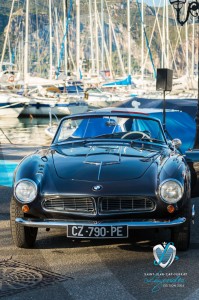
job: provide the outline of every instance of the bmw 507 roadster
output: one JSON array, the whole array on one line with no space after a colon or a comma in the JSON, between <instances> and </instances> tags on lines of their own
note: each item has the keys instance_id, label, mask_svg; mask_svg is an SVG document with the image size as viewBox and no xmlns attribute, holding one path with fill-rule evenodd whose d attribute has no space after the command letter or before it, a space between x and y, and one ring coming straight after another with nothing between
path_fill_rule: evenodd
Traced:
<instances>
[{"instance_id":1,"label":"bmw 507 roadster","mask_svg":"<svg viewBox=\"0 0 199 300\"><path fill-rule=\"evenodd\" d=\"M142 112L130 112L122 108L118 109L93 112L65 117L61 121L51 145L48 149L40 150L24 158L17 167L14 177L14 191L10 206L11 229L14 242L16 246L23 248L33 247L36 240L38 228L55 228L59 227L66 228L68 238L127 238L131 229L171 228L171 240L178 250L187 250L190 242L190 224L192 216L191 197L191 180L192 172L184 157L178 150L181 144L179 139L168 140L163 130L160 120Z\"/></svg>"}]
</instances>

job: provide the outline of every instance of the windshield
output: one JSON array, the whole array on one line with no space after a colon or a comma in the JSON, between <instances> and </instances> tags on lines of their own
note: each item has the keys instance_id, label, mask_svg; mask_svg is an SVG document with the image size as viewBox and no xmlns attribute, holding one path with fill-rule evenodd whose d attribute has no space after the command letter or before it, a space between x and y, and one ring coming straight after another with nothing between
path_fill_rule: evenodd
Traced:
<instances>
[{"instance_id":1,"label":"windshield","mask_svg":"<svg viewBox=\"0 0 199 300\"><path fill-rule=\"evenodd\" d=\"M54 143L59 143L59 142L75 140L84 139L101 139L99 138L108 139L139 140L144 141L156 142L161 143L165 143L164 135L161 127L158 121L147 118L135 116L126 117L120 116L114 116L87 116L83 118L72 118L63 120L60 125L59 129L54 140Z\"/></svg>"}]
</instances>

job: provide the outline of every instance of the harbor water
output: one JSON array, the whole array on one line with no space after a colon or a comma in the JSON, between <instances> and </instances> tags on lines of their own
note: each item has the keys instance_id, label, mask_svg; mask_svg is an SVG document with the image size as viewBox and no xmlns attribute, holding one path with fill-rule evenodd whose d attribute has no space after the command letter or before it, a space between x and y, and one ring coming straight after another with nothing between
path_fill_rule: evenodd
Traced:
<instances>
[{"instance_id":1,"label":"harbor water","mask_svg":"<svg viewBox=\"0 0 199 300\"><path fill-rule=\"evenodd\" d=\"M49 123L49 118L2 118L0 121L0 179L0 186L12 187L13 183L13 174L15 169L19 162L24 156L33 152L41 146L47 146L51 144L51 140L45 133L45 129Z\"/></svg>"},{"instance_id":2,"label":"harbor water","mask_svg":"<svg viewBox=\"0 0 199 300\"><path fill-rule=\"evenodd\" d=\"M45 146L50 145L51 141L51 140L45 133L45 128L48 126L49 122L49 118L3 118L1 119L0 120L0 143L3 144L9 144L26 145Z\"/></svg>"}]
</instances>

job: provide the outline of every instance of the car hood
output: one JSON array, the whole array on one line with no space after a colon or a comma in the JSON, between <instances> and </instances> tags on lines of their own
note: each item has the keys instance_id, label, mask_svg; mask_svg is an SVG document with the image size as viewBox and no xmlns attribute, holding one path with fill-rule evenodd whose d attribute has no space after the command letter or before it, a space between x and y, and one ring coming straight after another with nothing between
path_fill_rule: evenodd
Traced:
<instances>
[{"instance_id":1,"label":"car hood","mask_svg":"<svg viewBox=\"0 0 199 300\"><path fill-rule=\"evenodd\" d=\"M111 145L107 146L103 145L94 145L90 146L84 146L72 148L67 148L61 147L53 151L53 160L55 169L58 176L63 179L72 180L95 181L116 181L136 179L142 177L143 175L160 154L161 148L156 150L137 148L133 148L129 146L115 146Z\"/></svg>"}]
</instances>

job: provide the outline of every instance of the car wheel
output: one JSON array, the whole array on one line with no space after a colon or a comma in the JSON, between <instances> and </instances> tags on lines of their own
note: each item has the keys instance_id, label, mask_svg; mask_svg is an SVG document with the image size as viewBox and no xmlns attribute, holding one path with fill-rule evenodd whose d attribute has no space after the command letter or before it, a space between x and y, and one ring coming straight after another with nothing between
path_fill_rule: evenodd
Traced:
<instances>
[{"instance_id":1,"label":"car wheel","mask_svg":"<svg viewBox=\"0 0 199 300\"><path fill-rule=\"evenodd\" d=\"M190 238L191 220L191 203L189 200L189 202L185 207L182 212L182 216L186 217L186 222L182 225L171 229L171 240L178 251L184 251L188 250L190 243Z\"/></svg>"},{"instance_id":2,"label":"car wheel","mask_svg":"<svg viewBox=\"0 0 199 300\"><path fill-rule=\"evenodd\" d=\"M22 211L20 206L16 200L12 197L10 205L10 221L12 237L14 242L17 247L22 248L32 248L34 245L36 240L38 228L28 227L21 225L15 222L15 219L18 217L24 217L24 213Z\"/></svg>"}]
</instances>

